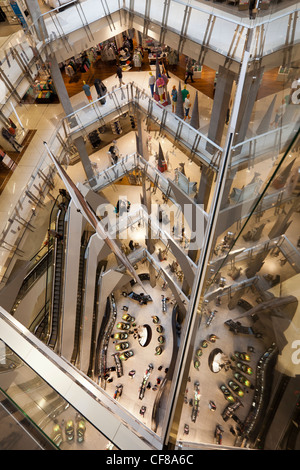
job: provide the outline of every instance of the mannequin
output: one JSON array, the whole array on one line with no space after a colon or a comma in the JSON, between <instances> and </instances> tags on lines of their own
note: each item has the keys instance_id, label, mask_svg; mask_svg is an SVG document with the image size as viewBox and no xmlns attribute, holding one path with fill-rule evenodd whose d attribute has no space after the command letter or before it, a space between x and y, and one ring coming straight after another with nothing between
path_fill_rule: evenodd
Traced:
<instances>
[{"instance_id":1,"label":"mannequin","mask_svg":"<svg viewBox=\"0 0 300 470\"><path fill-rule=\"evenodd\" d=\"M84 80L83 83L83 87L82 87L89 102L92 102L93 101L92 98L90 87Z\"/></svg>"},{"instance_id":2,"label":"mannequin","mask_svg":"<svg viewBox=\"0 0 300 470\"><path fill-rule=\"evenodd\" d=\"M166 74L164 73L163 72L162 77L164 81L164 86L165 100L167 100L167 92L168 94L167 86L169 82L169 80Z\"/></svg>"},{"instance_id":3,"label":"mannequin","mask_svg":"<svg viewBox=\"0 0 300 470\"><path fill-rule=\"evenodd\" d=\"M172 99L172 112L174 113L176 109L177 95L177 90L175 84L172 89L171 95Z\"/></svg>"},{"instance_id":4,"label":"mannequin","mask_svg":"<svg viewBox=\"0 0 300 470\"><path fill-rule=\"evenodd\" d=\"M184 85L184 87L181 92L182 93L182 97L183 101L184 102L186 98L189 93L189 92L186 87L186 85Z\"/></svg>"},{"instance_id":5,"label":"mannequin","mask_svg":"<svg viewBox=\"0 0 300 470\"><path fill-rule=\"evenodd\" d=\"M94 81L94 85L97 93L97 97L100 98L106 94L107 93L107 89L103 82L98 78L97 77ZM106 100L104 97L100 102L103 106L105 104Z\"/></svg>"},{"instance_id":6,"label":"mannequin","mask_svg":"<svg viewBox=\"0 0 300 470\"><path fill-rule=\"evenodd\" d=\"M190 94L188 94L184 102L184 111L185 113L184 120L189 119L190 119L189 113L191 106L190 98Z\"/></svg>"},{"instance_id":7,"label":"mannequin","mask_svg":"<svg viewBox=\"0 0 300 470\"><path fill-rule=\"evenodd\" d=\"M162 62L164 70L164 72L169 79L171 78L169 74L169 67L168 60L166 54L163 54Z\"/></svg>"},{"instance_id":8,"label":"mannequin","mask_svg":"<svg viewBox=\"0 0 300 470\"><path fill-rule=\"evenodd\" d=\"M154 95L154 93L155 77L154 77L152 72L149 72L149 86L151 91L152 99Z\"/></svg>"},{"instance_id":9,"label":"mannequin","mask_svg":"<svg viewBox=\"0 0 300 470\"><path fill-rule=\"evenodd\" d=\"M126 84L123 81L123 72L121 67L118 63L117 65L116 73L116 77L118 77L119 81L119 87Z\"/></svg>"},{"instance_id":10,"label":"mannequin","mask_svg":"<svg viewBox=\"0 0 300 470\"><path fill-rule=\"evenodd\" d=\"M160 100L163 104L164 100L163 96L164 94L165 88L165 84L164 80L161 75L160 73L158 76L158 80L157 78L156 83L158 89L158 93L160 97Z\"/></svg>"}]
</instances>

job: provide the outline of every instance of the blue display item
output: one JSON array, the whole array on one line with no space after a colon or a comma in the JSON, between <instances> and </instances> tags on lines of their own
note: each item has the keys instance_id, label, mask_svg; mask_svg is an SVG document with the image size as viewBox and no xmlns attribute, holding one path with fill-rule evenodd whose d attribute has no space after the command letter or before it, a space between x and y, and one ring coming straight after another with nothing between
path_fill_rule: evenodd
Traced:
<instances>
[{"instance_id":1,"label":"blue display item","mask_svg":"<svg viewBox=\"0 0 300 470\"><path fill-rule=\"evenodd\" d=\"M18 18L23 28L26 29L28 28L26 21L20 8L16 1L12 0L10 1L10 5L15 14Z\"/></svg>"}]
</instances>

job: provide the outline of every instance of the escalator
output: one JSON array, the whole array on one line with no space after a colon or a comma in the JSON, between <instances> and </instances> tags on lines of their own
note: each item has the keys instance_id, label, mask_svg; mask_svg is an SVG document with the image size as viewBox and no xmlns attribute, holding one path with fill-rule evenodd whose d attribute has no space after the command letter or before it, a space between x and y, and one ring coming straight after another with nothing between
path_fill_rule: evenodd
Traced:
<instances>
[{"instance_id":1,"label":"escalator","mask_svg":"<svg viewBox=\"0 0 300 470\"><path fill-rule=\"evenodd\" d=\"M74 341L74 345L70 363L71 362L75 366L80 354L81 328L82 324L83 308L83 303L85 280L86 260L85 255L89 240L92 233L84 230L81 240L80 255L79 262L78 283L77 294L76 315L75 326Z\"/></svg>"},{"instance_id":2,"label":"escalator","mask_svg":"<svg viewBox=\"0 0 300 470\"><path fill-rule=\"evenodd\" d=\"M14 304L12 308L10 313L13 315L20 303L36 282L46 271L48 266L52 259L53 251L53 246L49 245L48 249L42 247L32 258L33 266L28 273L24 279Z\"/></svg>"},{"instance_id":3,"label":"escalator","mask_svg":"<svg viewBox=\"0 0 300 470\"><path fill-rule=\"evenodd\" d=\"M64 208L60 208L57 213L55 227L55 232L60 235L61 239L55 238L54 247L53 265L52 286L50 296L48 334L47 345L54 350L60 337L61 327L60 323L61 319L61 309L63 293L64 262L65 240L65 216L67 211L67 207L70 201L70 197L64 197ZM45 304L47 303L48 297L47 288L46 293Z\"/></svg>"},{"instance_id":4,"label":"escalator","mask_svg":"<svg viewBox=\"0 0 300 470\"><path fill-rule=\"evenodd\" d=\"M60 320L62 293L62 286L64 263L64 244L60 240L56 239L55 241L54 256L54 265L51 300L52 299L50 310L50 336L47 344L51 349L55 348L59 334L60 324ZM65 211L61 210L57 214L56 231L63 236L64 241L65 227Z\"/></svg>"},{"instance_id":5,"label":"escalator","mask_svg":"<svg viewBox=\"0 0 300 470\"><path fill-rule=\"evenodd\" d=\"M91 341L90 356L89 367L87 375L92 378L93 378L95 368L96 346L97 344L96 335L98 319L98 309L99 303L100 285L99 280L100 276L105 269L107 265L107 261L105 260L99 263L97 268L95 284L94 306L93 307L93 317L92 334Z\"/></svg>"},{"instance_id":6,"label":"escalator","mask_svg":"<svg viewBox=\"0 0 300 470\"><path fill-rule=\"evenodd\" d=\"M32 323L29 327L29 331L30 331L39 339L44 342L46 337L47 337L48 326L49 312L49 299L44 306L42 308Z\"/></svg>"},{"instance_id":7,"label":"escalator","mask_svg":"<svg viewBox=\"0 0 300 470\"><path fill-rule=\"evenodd\" d=\"M111 307L111 303L109 298L108 296L106 306L99 331L97 340L96 351L95 368L94 373L95 377L100 378L101 374L103 370L102 365L102 344L105 334L107 328L109 323L112 308Z\"/></svg>"}]
</instances>

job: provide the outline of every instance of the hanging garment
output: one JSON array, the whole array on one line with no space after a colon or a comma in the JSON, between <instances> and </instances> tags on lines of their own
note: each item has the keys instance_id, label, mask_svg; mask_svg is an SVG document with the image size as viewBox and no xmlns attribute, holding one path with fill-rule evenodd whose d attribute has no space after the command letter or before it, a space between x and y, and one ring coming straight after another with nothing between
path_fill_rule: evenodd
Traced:
<instances>
[{"instance_id":1,"label":"hanging garment","mask_svg":"<svg viewBox=\"0 0 300 470\"><path fill-rule=\"evenodd\" d=\"M96 78L94 82L95 87L98 97L99 98L106 95L107 93L107 89L103 82L100 79ZM102 105L106 103L106 99L104 98L100 100L100 102Z\"/></svg>"},{"instance_id":2,"label":"hanging garment","mask_svg":"<svg viewBox=\"0 0 300 470\"><path fill-rule=\"evenodd\" d=\"M75 73L75 72L72 66L70 65L68 65L65 69L66 75L69 75L67 76L72 77Z\"/></svg>"},{"instance_id":3,"label":"hanging garment","mask_svg":"<svg viewBox=\"0 0 300 470\"><path fill-rule=\"evenodd\" d=\"M89 133L88 138L93 148L98 148L101 144L101 140L98 134L98 131L96 130Z\"/></svg>"},{"instance_id":4,"label":"hanging garment","mask_svg":"<svg viewBox=\"0 0 300 470\"><path fill-rule=\"evenodd\" d=\"M134 67L141 68L142 64L142 58L140 53L139 52L135 52L133 57Z\"/></svg>"},{"instance_id":5,"label":"hanging garment","mask_svg":"<svg viewBox=\"0 0 300 470\"><path fill-rule=\"evenodd\" d=\"M97 95L100 96L101 91L100 87L102 82L100 79L96 78L94 81L94 85L96 90Z\"/></svg>"},{"instance_id":6,"label":"hanging garment","mask_svg":"<svg viewBox=\"0 0 300 470\"><path fill-rule=\"evenodd\" d=\"M87 50L88 61L89 59L90 65L95 59L94 51L93 50L89 50L88 52Z\"/></svg>"}]
</instances>

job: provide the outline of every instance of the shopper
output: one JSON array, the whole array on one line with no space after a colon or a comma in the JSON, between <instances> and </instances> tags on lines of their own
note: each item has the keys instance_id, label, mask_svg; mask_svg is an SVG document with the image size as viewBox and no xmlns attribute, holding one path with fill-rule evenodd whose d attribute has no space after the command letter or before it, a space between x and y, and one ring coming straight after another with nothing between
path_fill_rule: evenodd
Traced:
<instances>
[{"instance_id":1,"label":"shopper","mask_svg":"<svg viewBox=\"0 0 300 470\"><path fill-rule=\"evenodd\" d=\"M125 83L123 81L123 72L121 67L118 63L117 66L116 77L118 77L119 81L119 86L125 85Z\"/></svg>"},{"instance_id":2,"label":"shopper","mask_svg":"<svg viewBox=\"0 0 300 470\"><path fill-rule=\"evenodd\" d=\"M270 125L273 126L273 124L275 128L277 128L279 124L282 119L286 109L286 103L285 99L282 99L281 105L276 109L276 112L274 120Z\"/></svg>"},{"instance_id":3,"label":"shopper","mask_svg":"<svg viewBox=\"0 0 300 470\"><path fill-rule=\"evenodd\" d=\"M90 102L94 101L92 99L92 97L90 87L84 80L83 83L83 87L82 87L85 94L89 101Z\"/></svg>"},{"instance_id":4,"label":"shopper","mask_svg":"<svg viewBox=\"0 0 300 470\"><path fill-rule=\"evenodd\" d=\"M190 119L189 112L191 107L190 94L188 94L184 102L184 109L185 113L184 120L189 119Z\"/></svg>"},{"instance_id":5,"label":"shopper","mask_svg":"<svg viewBox=\"0 0 300 470\"><path fill-rule=\"evenodd\" d=\"M163 66L165 73L169 79L171 78L169 74L169 67L168 60L166 54L163 54L162 61Z\"/></svg>"},{"instance_id":6,"label":"shopper","mask_svg":"<svg viewBox=\"0 0 300 470\"><path fill-rule=\"evenodd\" d=\"M154 77L152 72L149 72L149 86L151 91L152 99L154 95L155 78L156 77Z\"/></svg>"},{"instance_id":7,"label":"shopper","mask_svg":"<svg viewBox=\"0 0 300 470\"><path fill-rule=\"evenodd\" d=\"M231 100L227 110L226 115L226 117L225 124L228 125L230 120L230 112L232 103Z\"/></svg>"},{"instance_id":8,"label":"shopper","mask_svg":"<svg viewBox=\"0 0 300 470\"><path fill-rule=\"evenodd\" d=\"M194 83L193 77L194 71L193 66L191 61L189 59L186 70L186 74L185 83L187 83L188 78L190 78L192 83Z\"/></svg>"},{"instance_id":9,"label":"shopper","mask_svg":"<svg viewBox=\"0 0 300 470\"><path fill-rule=\"evenodd\" d=\"M158 257L159 261L163 261L167 260L166 256L165 255L165 251L160 248L158 250Z\"/></svg>"},{"instance_id":10,"label":"shopper","mask_svg":"<svg viewBox=\"0 0 300 470\"><path fill-rule=\"evenodd\" d=\"M172 103L172 112L174 113L176 109L177 97L177 90L175 84L172 89L171 95Z\"/></svg>"},{"instance_id":11,"label":"shopper","mask_svg":"<svg viewBox=\"0 0 300 470\"><path fill-rule=\"evenodd\" d=\"M249 19L255 19L255 17L254 13L256 13L255 5L257 0L250 0L249 3Z\"/></svg>"},{"instance_id":12,"label":"shopper","mask_svg":"<svg viewBox=\"0 0 300 470\"><path fill-rule=\"evenodd\" d=\"M48 235L53 237L60 241L64 240L63 239L63 236L59 233L56 231L52 229L48 229Z\"/></svg>"},{"instance_id":13,"label":"shopper","mask_svg":"<svg viewBox=\"0 0 300 470\"><path fill-rule=\"evenodd\" d=\"M112 144L109 149L109 153L111 154L112 163L114 164L117 164L118 162L119 154L119 150L117 146L115 139L112 143Z\"/></svg>"}]
</instances>

